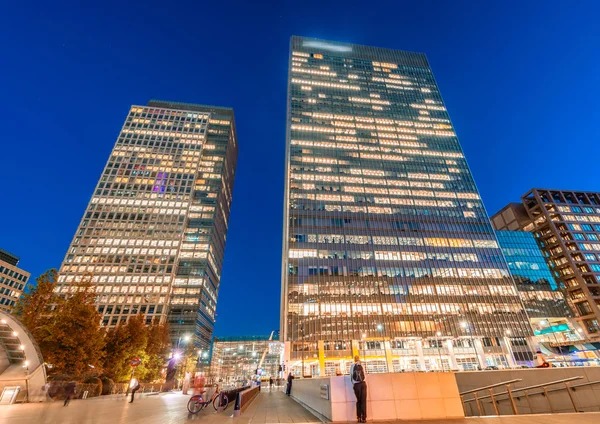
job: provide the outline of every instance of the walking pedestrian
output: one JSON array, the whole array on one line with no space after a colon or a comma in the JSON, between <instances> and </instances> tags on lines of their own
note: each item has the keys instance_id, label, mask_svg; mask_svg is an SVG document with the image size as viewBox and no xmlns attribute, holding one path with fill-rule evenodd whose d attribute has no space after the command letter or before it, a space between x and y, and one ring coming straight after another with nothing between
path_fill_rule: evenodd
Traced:
<instances>
[{"instance_id":1,"label":"walking pedestrian","mask_svg":"<svg viewBox=\"0 0 600 424\"><path fill-rule=\"evenodd\" d=\"M272 376L270 376L269 381L269 388L271 392L272 390L274 381Z\"/></svg>"},{"instance_id":2,"label":"walking pedestrian","mask_svg":"<svg viewBox=\"0 0 600 424\"><path fill-rule=\"evenodd\" d=\"M69 404L72 397L74 397L76 389L76 382L72 381L65 386L65 399L64 404L65 408Z\"/></svg>"},{"instance_id":3,"label":"walking pedestrian","mask_svg":"<svg viewBox=\"0 0 600 424\"><path fill-rule=\"evenodd\" d=\"M292 372L290 372L287 378L287 382L286 395L291 396L292 384L295 377L293 376Z\"/></svg>"},{"instance_id":4,"label":"walking pedestrian","mask_svg":"<svg viewBox=\"0 0 600 424\"><path fill-rule=\"evenodd\" d=\"M365 379L365 372L360 360L360 358L357 354L354 358L355 363L351 366L350 373L351 378L355 395L357 400L356 405L357 419L358 423L366 423L367 411L367 385Z\"/></svg>"},{"instance_id":5,"label":"walking pedestrian","mask_svg":"<svg viewBox=\"0 0 600 424\"><path fill-rule=\"evenodd\" d=\"M129 403L133 403L135 394L140 388L140 384L138 380L134 378L133 377L130 383L130 387L132 390L131 399Z\"/></svg>"}]
</instances>

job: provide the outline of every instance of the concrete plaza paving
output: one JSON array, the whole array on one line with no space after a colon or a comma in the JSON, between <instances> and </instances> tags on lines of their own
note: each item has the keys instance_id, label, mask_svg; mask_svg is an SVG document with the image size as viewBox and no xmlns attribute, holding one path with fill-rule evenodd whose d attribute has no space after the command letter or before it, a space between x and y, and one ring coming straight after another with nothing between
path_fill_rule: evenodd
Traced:
<instances>
[{"instance_id":1,"label":"concrete plaza paving","mask_svg":"<svg viewBox=\"0 0 600 424\"><path fill-rule=\"evenodd\" d=\"M124 396L113 396L72 401L66 408L59 402L0 406L0 424L166 424L185 423L195 421L205 424L236 424L319 423L318 419L293 400L278 391L264 390L240 417L232 419L233 405L221 413L217 413L210 407L195 415L189 414L186 408L189 397L180 393L170 393L148 396L139 396L132 405ZM567 424L571 423L584 424L600 423L600 413L583 413L578 414L508 416L484 418L469 418L456 420L414 421L400 421L395 424ZM381 422L377 424L392 424Z\"/></svg>"}]
</instances>

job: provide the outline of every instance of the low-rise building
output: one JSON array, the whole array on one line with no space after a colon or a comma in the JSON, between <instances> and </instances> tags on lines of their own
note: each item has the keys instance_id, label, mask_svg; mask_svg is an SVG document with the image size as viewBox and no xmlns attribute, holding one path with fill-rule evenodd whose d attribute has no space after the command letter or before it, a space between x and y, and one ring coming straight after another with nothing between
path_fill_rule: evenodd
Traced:
<instances>
[{"instance_id":1,"label":"low-rise building","mask_svg":"<svg viewBox=\"0 0 600 424\"><path fill-rule=\"evenodd\" d=\"M0 310L7 312L11 312L23 292L30 277L30 273L22 269L17 266L20 258L4 250L0 249Z\"/></svg>"},{"instance_id":2,"label":"low-rise building","mask_svg":"<svg viewBox=\"0 0 600 424\"><path fill-rule=\"evenodd\" d=\"M269 335L262 335L235 337L216 337L213 342L210 368L208 374L209 382L213 382L228 386L241 385L248 382L257 375L263 378L273 377L275 379L281 376L282 366L283 345L279 340L279 333L274 331Z\"/></svg>"}]
</instances>

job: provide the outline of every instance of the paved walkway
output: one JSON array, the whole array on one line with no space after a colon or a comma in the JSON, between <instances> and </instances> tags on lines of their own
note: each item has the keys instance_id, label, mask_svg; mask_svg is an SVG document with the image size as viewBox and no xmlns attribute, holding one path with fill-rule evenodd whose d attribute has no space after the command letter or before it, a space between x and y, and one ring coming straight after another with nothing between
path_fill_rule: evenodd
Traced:
<instances>
[{"instance_id":1,"label":"paved walkway","mask_svg":"<svg viewBox=\"0 0 600 424\"><path fill-rule=\"evenodd\" d=\"M265 389L239 418L231 418L233 406L218 415L212 408L208 408L195 415L189 414L186 408L189 397L178 393L161 394L152 396L141 396L132 404L128 403L125 396L92 398L87 400L75 400L67 407L63 407L61 402L0 406L0 424L176 424L197 421L206 424L238 424L319 423L318 419L280 391L267 392ZM600 413L583 413L578 414L505 416L493 418L468 418L460 420L440 421L401 421L393 424L572 424L600 424Z\"/></svg>"}]
</instances>

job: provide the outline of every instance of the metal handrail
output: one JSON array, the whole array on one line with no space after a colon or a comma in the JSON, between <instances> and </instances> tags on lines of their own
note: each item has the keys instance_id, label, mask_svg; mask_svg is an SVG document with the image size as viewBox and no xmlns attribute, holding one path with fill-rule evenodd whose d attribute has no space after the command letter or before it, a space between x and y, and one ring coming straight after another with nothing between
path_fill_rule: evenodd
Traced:
<instances>
[{"instance_id":1,"label":"metal handrail","mask_svg":"<svg viewBox=\"0 0 600 424\"><path fill-rule=\"evenodd\" d=\"M511 392L514 393L522 391L526 391L542 387L545 387L556 384L568 382L585 378L582 376L575 376L577 377L572 377L565 379L555 381L521 388L513 388ZM508 394L508 391L504 391L506 392L494 393L494 396L499 396L503 395ZM480 397L479 400L489 399L491 396L487 395L486 396ZM464 401L467 402L475 400L474 398L470 399ZM556 390L563 390L562 388ZM541 393L543 392L538 392Z\"/></svg>"},{"instance_id":2,"label":"metal handrail","mask_svg":"<svg viewBox=\"0 0 600 424\"><path fill-rule=\"evenodd\" d=\"M548 394L546 387L560 383L564 384L575 412L579 412L577 408L571 389L574 388L600 383L599 381L583 383L575 386L570 386L569 382L585 378L582 375L549 382L520 388L514 388L512 391L509 382L504 383L508 389L505 392L493 393L492 387L497 387L503 384L503 383L485 387L467 392L461 393L461 399L465 405L469 402L475 401L480 417L482 414L482 410L485 411L482 405L481 401L485 399L490 399L495 411L496 415L500 415L497 404L501 401L496 399L495 396L509 395L507 399L500 400L510 400L512 410L515 415L519 415L513 395L516 392L523 392L531 412L532 408L529 398L530 395L534 395L543 394L548 400L550 411L554 414L554 410ZM490 394L479 398L476 392L487 388ZM475 398L466 400L462 395L472 393ZM538 388L542 388L541 392L531 394L527 391ZM563 390L563 388L550 389L550 392Z\"/></svg>"},{"instance_id":3,"label":"metal handrail","mask_svg":"<svg viewBox=\"0 0 600 424\"><path fill-rule=\"evenodd\" d=\"M497 387L504 385L522 381L522 379L512 379L514 380L510 380L502 382L487 386L482 387L459 393L460 396L462 396L480 391L489 389Z\"/></svg>"}]
</instances>

